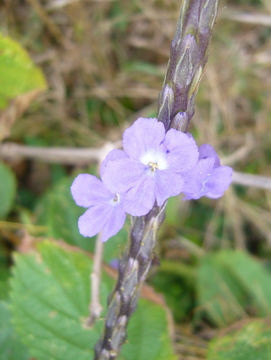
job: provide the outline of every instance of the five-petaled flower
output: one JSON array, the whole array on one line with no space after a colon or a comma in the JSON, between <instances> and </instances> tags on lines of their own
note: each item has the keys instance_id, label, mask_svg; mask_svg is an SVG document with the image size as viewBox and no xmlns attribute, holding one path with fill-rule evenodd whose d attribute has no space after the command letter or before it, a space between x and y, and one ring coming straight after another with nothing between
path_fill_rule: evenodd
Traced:
<instances>
[{"instance_id":1,"label":"five-petaled flower","mask_svg":"<svg viewBox=\"0 0 271 360\"><path fill-rule=\"evenodd\" d=\"M202 145L199 150L192 135L173 129L166 132L163 123L159 122L154 118L140 118L123 133L123 150L116 149L110 152L102 163L100 170L101 180L94 176L87 174L81 174L76 177L71 187L72 195L77 205L88 208L84 214L79 218L78 225L80 233L84 236L91 237L100 232L103 241L117 234L124 224L127 213L134 216L142 216L148 213L156 203L159 207L170 197L184 193L186 199L198 199L203 196L214 198L221 197L230 184L232 175L232 168L225 166L221 166L219 159L214 149L209 145Z\"/></svg>"},{"instance_id":2,"label":"five-petaled flower","mask_svg":"<svg viewBox=\"0 0 271 360\"><path fill-rule=\"evenodd\" d=\"M101 232L101 240L104 241L117 234L124 224L126 216L126 214L123 208L123 195L118 192L113 193L108 190L101 180L94 176L89 174L79 174L74 180L71 187L71 192L74 200L77 205L88 209L83 215L79 217L78 226L80 234L86 237L91 237ZM113 161L124 156L122 150L114 149L109 153L101 164L100 174L102 177L109 161Z\"/></svg>"},{"instance_id":3,"label":"five-petaled flower","mask_svg":"<svg viewBox=\"0 0 271 360\"><path fill-rule=\"evenodd\" d=\"M193 137L171 128L166 134L163 123L159 122L154 118L149 119L145 118L139 118L135 123L124 132L123 139L123 152L118 154L121 156L113 161L109 161L107 167L102 176L103 183L113 192L120 191L124 193L125 200L123 206L126 212L134 216L141 216L147 214L154 205L155 200L160 207L169 197L178 195L182 192L184 184L184 174L195 166L198 160L198 149Z\"/></svg>"}]
</instances>

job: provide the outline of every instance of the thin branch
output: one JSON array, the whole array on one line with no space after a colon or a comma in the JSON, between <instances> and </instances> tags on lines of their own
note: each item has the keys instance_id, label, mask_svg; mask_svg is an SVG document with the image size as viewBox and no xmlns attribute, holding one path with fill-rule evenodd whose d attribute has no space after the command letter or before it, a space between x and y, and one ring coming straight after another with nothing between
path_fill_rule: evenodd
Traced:
<instances>
[{"instance_id":1,"label":"thin branch","mask_svg":"<svg viewBox=\"0 0 271 360\"><path fill-rule=\"evenodd\" d=\"M46 6L46 10L53 10L65 7L65 6L77 3L81 1L82 0L53 0L55 1L50 1Z\"/></svg>"},{"instance_id":2,"label":"thin branch","mask_svg":"<svg viewBox=\"0 0 271 360\"><path fill-rule=\"evenodd\" d=\"M89 309L90 310L90 314L86 322L88 326L92 326L96 320L100 317L102 310L102 306L100 302L100 291L101 275L101 271L103 255L103 244L100 234L97 237L96 241L94 257L93 268L92 272L90 276L91 288L91 301Z\"/></svg>"},{"instance_id":3,"label":"thin branch","mask_svg":"<svg viewBox=\"0 0 271 360\"><path fill-rule=\"evenodd\" d=\"M179 236L176 240L179 244L180 246L184 248L189 252L197 257L200 257L204 255L205 253L204 249L195 243L188 239L183 236Z\"/></svg>"},{"instance_id":4,"label":"thin branch","mask_svg":"<svg viewBox=\"0 0 271 360\"><path fill-rule=\"evenodd\" d=\"M256 25L260 25L264 26L271 27L271 16L269 15L252 12L245 12L237 11L234 9L230 9L228 10L223 12L222 16L223 18L231 20L242 23Z\"/></svg>"},{"instance_id":5,"label":"thin branch","mask_svg":"<svg viewBox=\"0 0 271 360\"><path fill-rule=\"evenodd\" d=\"M10 221L5 221L1 220L0 223L0 229L17 230L25 230L25 229L30 232L28 233L34 234L38 234L43 232L47 230L47 228L46 226L30 224L26 224Z\"/></svg>"},{"instance_id":6,"label":"thin branch","mask_svg":"<svg viewBox=\"0 0 271 360\"><path fill-rule=\"evenodd\" d=\"M120 142L112 143L108 142L103 146L99 148L77 148L69 147L71 148L57 147L41 147L21 145L14 143L5 143L0 146L0 158L8 160L18 160L23 158L40 160L45 162L52 163L58 163L74 165L75 164L80 165L84 164L88 164L94 161L102 161L108 152L120 145Z\"/></svg>"},{"instance_id":7,"label":"thin branch","mask_svg":"<svg viewBox=\"0 0 271 360\"><path fill-rule=\"evenodd\" d=\"M53 10L65 7L65 6L75 4L79 2L84 2L81 0L51 0L47 6L46 4L46 9L49 10ZM107 3L115 1L116 0L89 0L89 2L98 2L103 3L101 2ZM88 0L84 0L86 1Z\"/></svg>"},{"instance_id":8,"label":"thin branch","mask_svg":"<svg viewBox=\"0 0 271 360\"><path fill-rule=\"evenodd\" d=\"M221 163L224 165L229 165L231 166L240 161L246 158L253 149L255 145L255 143L251 135L249 134L248 133L245 139L245 144L239 148L230 155L226 157L222 157L221 159Z\"/></svg>"},{"instance_id":9,"label":"thin branch","mask_svg":"<svg viewBox=\"0 0 271 360\"><path fill-rule=\"evenodd\" d=\"M9 160L17 160L25 158L38 160L50 163L59 163L73 165L86 165L92 162L100 162L104 159L108 152L115 148L120 147L121 143L122 142L118 141L114 143L109 142L99 148L85 148L43 147L39 147L15 144L16 143L5 143L0 145L0 159ZM234 184L271 190L271 178L265 176L248 174L235 171L233 175L233 182ZM243 158L250 150L250 144L248 144L238 150L231 156L222 161L222 164L231 164Z\"/></svg>"},{"instance_id":10,"label":"thin branch","mask_svg":"<svg viewBox=\"0 0 271 360\"><path fill-rule=\"evenodd\" d=\"M234 171L233 176L233 183L241 185L246 186L264 189L269 190L271 190L271 178L269 177L257 175L249 174Z\"/></svg>"}]
</instances>

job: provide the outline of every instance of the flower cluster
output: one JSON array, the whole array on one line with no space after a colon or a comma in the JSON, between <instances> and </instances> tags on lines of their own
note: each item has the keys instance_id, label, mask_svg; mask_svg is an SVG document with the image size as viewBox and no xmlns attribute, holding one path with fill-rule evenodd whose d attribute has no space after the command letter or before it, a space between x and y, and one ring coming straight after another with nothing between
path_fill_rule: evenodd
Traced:
<instances>
[{"instance_id":1,"label":"flower cluster","mask_svg":"<svg viewBox=\"0 0 271 360\"><path fill-rule=\"evenodd\" d=\"M171 129L166 133L163 123L159 122L154 118L139 118L123 133L123 150L112 150L101 164L100 172L101 180L94 176L87 174L81 174L76 177L71 187L71 193L77 205L88 208L84 214L79 218L78 224L80 233L84 236L91 237L101 232L102 240L105 241L116 234L123 226L127 214L134 216L142 216L148 213L156 203L159 207L170 197L183 193L186 199L198 199L203 196L214 198L220 198L231 183L232 171L230 167L220 165L219 159L214 149L209 145L202 145L199 149L192 135Z\"/></svg>"}]
</instances>

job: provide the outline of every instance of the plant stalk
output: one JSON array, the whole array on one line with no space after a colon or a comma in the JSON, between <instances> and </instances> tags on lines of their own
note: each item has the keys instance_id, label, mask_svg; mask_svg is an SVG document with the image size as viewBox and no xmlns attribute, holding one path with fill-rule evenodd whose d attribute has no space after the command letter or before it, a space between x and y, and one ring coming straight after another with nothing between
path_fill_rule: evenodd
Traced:
<instances>
[{"instance_id":1,"label":"plant stalk","mask_svg":"<svg viewBox=\"0 0 271 360\"><path fill-rule=\"evenodd\" d=\"M181 10L176 32L172 42L166 77L158 101L158 120L164 123L166 130L172 127L185 132L194 113L196 92L207 60L207 49L211 36L212 29L217 15L218 0L182 0ZM144 217L133 218L133 222L130 234L129 244L120 263L118 280L116 286L108 300L108 307L103 335L96 345L95 350L95 360L112 360L116 359L124 342L125 342L128 322L136 307L140 290L151 268L154 257L158 231L164 219L166 203L160 208L156 206Z\"/></svg>"}]
</instances>

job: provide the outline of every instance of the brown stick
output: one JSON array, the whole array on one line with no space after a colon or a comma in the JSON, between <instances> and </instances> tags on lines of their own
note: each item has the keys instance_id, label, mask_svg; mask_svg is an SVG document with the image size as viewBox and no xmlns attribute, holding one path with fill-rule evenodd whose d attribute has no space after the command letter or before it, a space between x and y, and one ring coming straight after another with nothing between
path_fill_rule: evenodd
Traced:
<instances>
[{"instance_id":1,"label":"brown stick","mask_svg":"<svg viewBox=\"0 0 271 360\"><path fill-rule=\"evenodd\" d=\"M17 160L21 158L33 159L51 163L58 163L74 165L84 165L93 162L101 162L109 151L116 147L120 146L120 142L111 143L109 142L99 148L73 148L53 147L49 148L45 147L38 147L15 144L16 143L5 143L0 146L0 158L7 160ZM234 171L233 178L233 183L244 186L266 189L267 190L271 190L271 177L243 173ZM226 158L227 165L230 161Z\"/></svg>"},{"instance_id":2,"label":"brown stick","mask_svg":"<svg viewBox=\"0 0 271 360\"><path fill-rule=\"evenodd\" d=\"M269 190L271 190L271 178L269 177L257 175L243 173L234 171L233 176L233 183L238 184L243 186L247 186L264 189Z\"/></svg>"},{"instance_id":3,"label":"brown stick","mask_svg":"<svg viewBox=\"0 0 271 360\"><path fill-rule=\"evenodd\" d=\"M0 158L8 160L17 160L23 158L39 160L50 163L58 163L74 165L89 164L90 162L97 161L99 162L103 160L107 153L120 145L120 142L112 143L108 142L103 146L99 148L81 148L45 147L41 147L21 145L13 143L5 143L0 146Z\"/></svg>"},{"instance_id":4,"label":"brown stick","mask_svg":"<svg viewBox=\"0 0 271 360\"><path fill-rule=\"evenodd\" d=\"M90 313L89 317L86 322L88 326L92 326L96 320L100 317L102 310L102 306L100 302L100 290L101 276L101 272L103 256L103 244L100 234L97 237L96 241L94 257L93 265L93 269L90 275L91 293L91 301L89 309Z\"/></svg>"}]
</instances>

